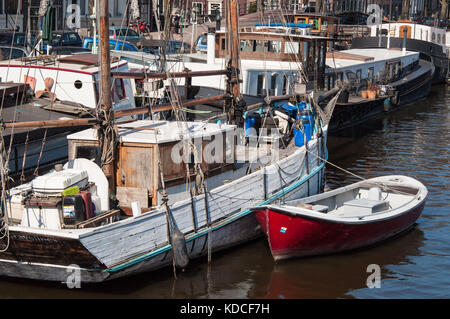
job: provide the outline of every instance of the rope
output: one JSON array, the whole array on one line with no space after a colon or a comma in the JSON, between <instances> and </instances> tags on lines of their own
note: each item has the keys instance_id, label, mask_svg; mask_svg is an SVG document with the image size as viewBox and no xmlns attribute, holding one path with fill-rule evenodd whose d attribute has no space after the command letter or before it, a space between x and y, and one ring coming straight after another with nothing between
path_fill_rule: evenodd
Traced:
<instances>
[{"instance_id":1,"label":"rope","mask_svg":"<svg viewBox=\"0 0 450 319\"><path fill-rule=\"evenodd\" d=\"M312 154L312 155L317 157L326 163L350 175L361 180L381 187L387 190L390 190L399 194L406 195L411 195L411 194L397 190L386 185L380 182L377 182L371 181L365 178L347 170L335 164L334 164L318 155L308 150L306 151Z\"/></svg>"}]
</instances>

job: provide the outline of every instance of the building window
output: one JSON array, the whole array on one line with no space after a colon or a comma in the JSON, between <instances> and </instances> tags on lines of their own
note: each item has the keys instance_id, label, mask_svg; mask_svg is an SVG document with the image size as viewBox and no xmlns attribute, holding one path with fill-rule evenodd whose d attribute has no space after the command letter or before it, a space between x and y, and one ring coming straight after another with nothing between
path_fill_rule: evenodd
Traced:
<instances>
[{"instance_id":1,"label":"building window","mask_svg":"<svg viewBox=\"0 0 450 319\"><path fill-rule=\"evenodd\" d=\"M219 11L220 15L222 15L222 5L220 1L214 2L210 1L208 4L208 14L211 15L215 15L216 11Z\"/></svg>"},{"instance_id":2,"label":"building window","mask_svg":"<svg viewBox=\"0 0 450 319\"><path fill-rule=\"evenodd\" d=\"M192 5L192 21L197 21L197 17L201 15L203 15L203 3L201 2L193 2Z\"/></svg>"},{"instance_id":3,"label":"building window","mask_svg":"<svg viewBox=\"0 0 450 319\"><path fill-rule=\"evenodd\" d=\"M263 4L265 9L268 10L273 10L280 9L280 1L278 0L264 0Z\"/></svg>"}]
</instances>

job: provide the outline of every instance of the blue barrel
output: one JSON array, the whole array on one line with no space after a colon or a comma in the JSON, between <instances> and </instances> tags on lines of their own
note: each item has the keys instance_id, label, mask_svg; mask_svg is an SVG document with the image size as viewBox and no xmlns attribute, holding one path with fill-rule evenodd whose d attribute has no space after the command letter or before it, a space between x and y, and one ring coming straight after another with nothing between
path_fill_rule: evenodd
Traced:
<instances>
[{"instance_id":1,"label":"blue barrel","mask_svg":"<svg viewBox=\"0 0 450 319\"><path fill-rule=\"evenodd\" d=\"M312 127L308 118L300 118L300 116L299 115L296 123L296 127L294 129L294 137L295 145L300 147L304 145L305 143L305 134L306 136L306 142L310 141L312 134Z\"/></svg>"},{"instance_id":2,"label":"blue barrel","mask_svg":"<svg viewBox=\"0 0 450 319\"><path fill-rule=\"evenodd\" d=\"M307 107L307 103L302 101L302 102L299 103L298 108L300 111L303 110L305 110Z\"/></svg>"},{"instance_id":3,"label":"blue barrel","mask_svg":"<svg viewBox=\"0 0 450 319\"><path fill-rule=\"evenodd\" d=\"M306 119L308 120L311 127L314 127L314 118L313 114L311 110L302 110L301 112L300 110L299 117L302 119Z\"/></svg>"}]
</instances>

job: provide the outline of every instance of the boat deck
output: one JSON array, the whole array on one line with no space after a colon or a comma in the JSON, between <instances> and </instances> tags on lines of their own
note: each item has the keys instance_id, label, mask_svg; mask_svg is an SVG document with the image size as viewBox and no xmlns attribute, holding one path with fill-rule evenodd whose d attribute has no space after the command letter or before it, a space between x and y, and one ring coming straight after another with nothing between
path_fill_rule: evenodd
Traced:
<instances>
[{"instance_id":1,"label":"boat deck","mask_svg":"<svg viewBox=\"0 0 450 319\"><path fill-rule=\"evenodd\" d=\"M69 104L67 104L60 102L54 102L53 105L51 101L44 99L33 99L31 102L15 106L3 107L1 114L2 120L5 122L17 122L38 121L61 120L68 120L80 118L83 114L87 114L82 107ZM11 135L12 131L11 129L5 129L2 136L7 136ZM14 134L16 134L29 131L27 129L14 129ZM60 112L64 110L67 112Z\"/></svg>"}]
</instances>

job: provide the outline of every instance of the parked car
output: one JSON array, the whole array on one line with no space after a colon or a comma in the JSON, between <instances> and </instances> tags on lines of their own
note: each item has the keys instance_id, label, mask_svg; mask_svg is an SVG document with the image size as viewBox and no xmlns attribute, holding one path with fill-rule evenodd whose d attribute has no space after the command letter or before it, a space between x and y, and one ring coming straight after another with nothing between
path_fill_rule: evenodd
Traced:
<instances>
[{"instance_id":1,"label":"parked car","mask_svg":"<svg viewBox=\"0 0 450 319\"><path fill-rule=\"evenodd\" d=\"M0 46L0 61L14 59L26 57L30 55L26 48L17 47L5 46Z\"/></svg>"},{"instance_id":2,"label":"parked car","mask_svg":"<svg viewBox=\"0 0 450 319\"><path fill-rule=\"evenodd\" d=\"M0 44L2 45L20 47L26 47L26 44L27 34L23 32L0 32ZM37 43L35 37L31 35L31 41L28 46L33 46Z\"/></svg>"},{"instance_id":3,"label":"parked car","mask_svg":"<svg viewBox=\"0 0 450 319\"><path fill-rule=\"evenodd\" d=\"M110 45L110 50L114 50L133 51L139 51L139 49L133 44L129 42L123 41L114 40L110 39L109 41ZM82 47L86 49L91 50L93 45L93 38L91 37L85 37L83 41L83 45ZM97 37L97 41L96 44L98 48L99 39Z\"/></svg>"},{"instance_id":4,"label":"parked car","mask_svg":"<svg viewBox=\"0 0 450 319\"><path fill-rule=\"evenodd\" d=\"M137 32L130 28L124 27L115 27L113 26L109 28L109 35L110 39L127 41L132 43L135 44L140 40L145 39L145 37L139 35Z\"/></svg>"},{"instance_id":5,"label":"parked car","mask_svg":"<svg viewBox=\"0 0 450 319\"><path fill-rule=\"evenodd\" d=\"M161 53L162 46L164 45L164 42L160 40L144 40L146 41L141 41L142 45L140 47L142 52L148 53L159 56ZM176 40L169 40L166 50L166 54L180 54L184 52L189 52L191 47L188 43Z\"/></svg>"},{"instance_id":6,"label":"parked car","mask_svg":"<svg viewBox=\"0 0 450 319\"><path fill-rule=\"evenodd\" d=\"M52 34L52 40L50 44L53 47L69 46L76 47L82 47L83 42L81 38L78 34L77 32L69 31L54 31ZM44 52L46 52L48 44L44 43L43 48Z\"/></svg>"},{"instance_id":7,"label":"parked car","mask_svg":"<svg viewBox=\"0 0 450 319\"><path fill-rule=\"evenodd\" d=\"M52 47L50 54L61 55L70 55L80 53L89 53L92 51L91 50L86 48L80 47L65 46L62 46L58 47Z\"/></svg>"},{"instance_id":8,"label":"parked car","mask_svg":"<svg viewBox=\"0 0 450 319\"><path fill-rule=\"evenodd\" d=\"M207 35L205 34L198 36L196 43L195 41L195 48L197 52L207 52Z\"/></svg>"}]
</instances>

